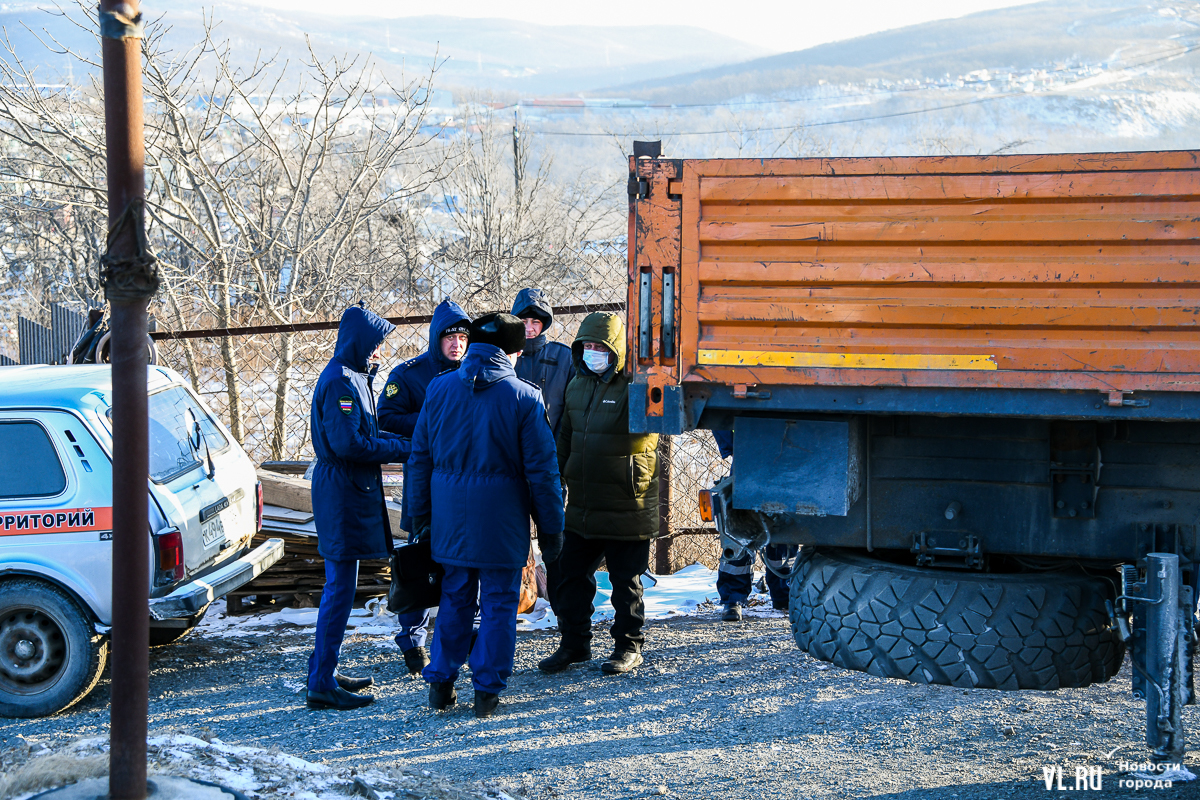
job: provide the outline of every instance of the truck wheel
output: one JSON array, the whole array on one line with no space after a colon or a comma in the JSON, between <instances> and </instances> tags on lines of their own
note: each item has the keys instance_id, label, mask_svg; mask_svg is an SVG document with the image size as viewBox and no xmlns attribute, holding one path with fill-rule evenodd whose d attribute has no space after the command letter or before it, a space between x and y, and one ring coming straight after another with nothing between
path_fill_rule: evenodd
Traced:
<instances>
[{"instance_id":1,"label":"truck wheel","mask_svg":"<svg viewBox=\"0 0 1200 800\"><path fill-rule=\"evenodd\" d=\"M61 589L37 580L18 579L0 583L0 717L41 717L63 710L87 695L98 682L107 658L107 639L96 635L84 613L72 598Z\"/></svg>"},{"instance_id":2,"label":"truck wheel","mask_svg":"<svg viewBox=\"0 0 1200 800\"><path fill-rule=\"evenodd\" d=\"M1112 583L1077 572L1047 572L1032 574L961 573L899 565L840 550L805 550L791 587L790 618L797 645L817 658L847 668L885 677L968 688L1047 690L1083 686L1109 679L1118 672L1124 657L1124 645L1105 605L1115 597Z\"/></svg>"},{"instance_id":3,"label":"truck wheel","mask_svg":"<svg viewBox=\"0 0 1200 800\"><path fill-rule=\"evenodd\" d=\"M186 619L187 624L183 627L156 627L152 626L149 630L149 643L151 647L163 646L174 643L192 631L197 626L204 616L204 612Z\"/></svg>"}]
</instances>

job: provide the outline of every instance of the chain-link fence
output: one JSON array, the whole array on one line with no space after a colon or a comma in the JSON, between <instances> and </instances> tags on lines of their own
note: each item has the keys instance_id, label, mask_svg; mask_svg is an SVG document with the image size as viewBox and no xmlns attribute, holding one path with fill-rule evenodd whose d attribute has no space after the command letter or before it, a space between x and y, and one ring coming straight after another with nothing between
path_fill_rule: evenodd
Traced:
<instances>
[{"instance_id":1,"label":"chain-link fence","mask_svg":"<svg viewBox=\"0 0 1200 800\"><path fill-rule=\"evenodd\" d=\"M215 413L220 415L254 461L303 461L313 457L308 412L317 379L332 353L336 337L336 307L330 307L326 330L302 330L317 321L280 325L277 317L251 303L238 306L226 318L238 324L219 329L211 312L188 315L178 293L161 297L155 307L160 362L183 374ZM537 265L530 260L489 291L465 292L458 266L429 264L420 284L448 289L416 298L378 281L327 293L350 302L361 302L382 316L402 319L382 347L382 365L375 389L382 390L383 376L394 366L427 350L429 343L428 317L444 296L456 300L472 316L492 310L508 310L516 293L527 285L543 288L553 306L575 312L557 314L546 335L569 345L589 308L623 308L626 295L626 266L623 241L595 244L580 252L559 253ZM663 510L665 519L651 564L659 571L673 571L696 561L715 568L720 549L714 530L699 517L698 490L709 487L727 470L708 431L697 431L663 441L663 455L669 455Z\"/></svg>"}]
</instances>

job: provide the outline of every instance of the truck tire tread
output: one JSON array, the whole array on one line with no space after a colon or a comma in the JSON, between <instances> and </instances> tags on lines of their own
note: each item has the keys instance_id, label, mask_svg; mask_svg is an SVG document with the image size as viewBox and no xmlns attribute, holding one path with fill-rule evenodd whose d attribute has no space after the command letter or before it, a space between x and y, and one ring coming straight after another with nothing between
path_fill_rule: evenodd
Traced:
<instances>
[{"instance_id":1,"label":"truck tire tread","mask_svg":"<svg viewBox=\"0 0 1200 800\"><path fill-rule=\"evenodd\" d=\"M1125 648L1105 606L1112 598L1112 583L1078 572L1048 572L1024 575L954 574L880 561L848 550L805 549L791 586L791 626L798 646L818 659L876 676L968 688L1049 690L1080 687L1110 679L1121 667Z\"/></svg>"}]
</instances>

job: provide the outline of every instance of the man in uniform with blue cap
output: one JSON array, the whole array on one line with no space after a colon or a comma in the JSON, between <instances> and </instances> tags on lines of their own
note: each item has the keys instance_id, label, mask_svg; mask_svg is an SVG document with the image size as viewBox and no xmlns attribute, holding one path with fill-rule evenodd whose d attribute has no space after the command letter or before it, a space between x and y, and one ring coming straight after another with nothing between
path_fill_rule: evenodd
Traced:
<instances>
[{"instance_id":1,"label":"man in uniform with blue cap","mask_svg":"<svg viewBox=\"0 0 1200 800\"><path fill-rule=\"evenodd\" d=\"M445 568L430 663L422 673L430 687L429 706L438 711L456 703L455 680L469 657L475 691L475 716L492 716L513 669L516 641L516 617L523 569L530 550L530 516L537 522L539 544L546 559L553 560L561 549L564 516L556 450L539 388L517 377L512 363L525 344L525 326L513 315L492 313L472 322L468 352L458 371L433 379L413 436L409 473L410 511L416 521L431 518L432 558ZM470 645L476 609L481 613L478 640Z\"/></svg>"}]
</instances>

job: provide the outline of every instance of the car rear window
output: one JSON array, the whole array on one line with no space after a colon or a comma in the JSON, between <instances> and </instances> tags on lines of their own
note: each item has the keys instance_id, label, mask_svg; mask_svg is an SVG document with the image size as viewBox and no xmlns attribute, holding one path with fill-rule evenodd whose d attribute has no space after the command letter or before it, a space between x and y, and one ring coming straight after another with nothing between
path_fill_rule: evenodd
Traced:
<instances>
[{"instance_id":1,"label":"car rear window","mask_svg":"<svg viewBox=\"0 0 1200 800\"><path fill-rule=\"evenodd\" d=\"M182 386L173 386L148 397L149 427L149 462L151 479L161 483L200 465L203 454L203 446L200 453L194 452L189 442L189 431L191 419L187 412L191 409L200 425L202 434L210 449L214 453L224 449L228 445L228 441L212 421L208 414Z\"/></svg>"},{"instance_id":2,"label":"car rear window","mask_svg":"<svg viewBox=\"0 0 1200 800\"><path fill-rule=\"evenodd\" d=\"M0 498L22 498L59 495L66 487L66 476L56 451L45 429L39 424L32 422L0 422Z\"/></svg>"}]
</instances>

